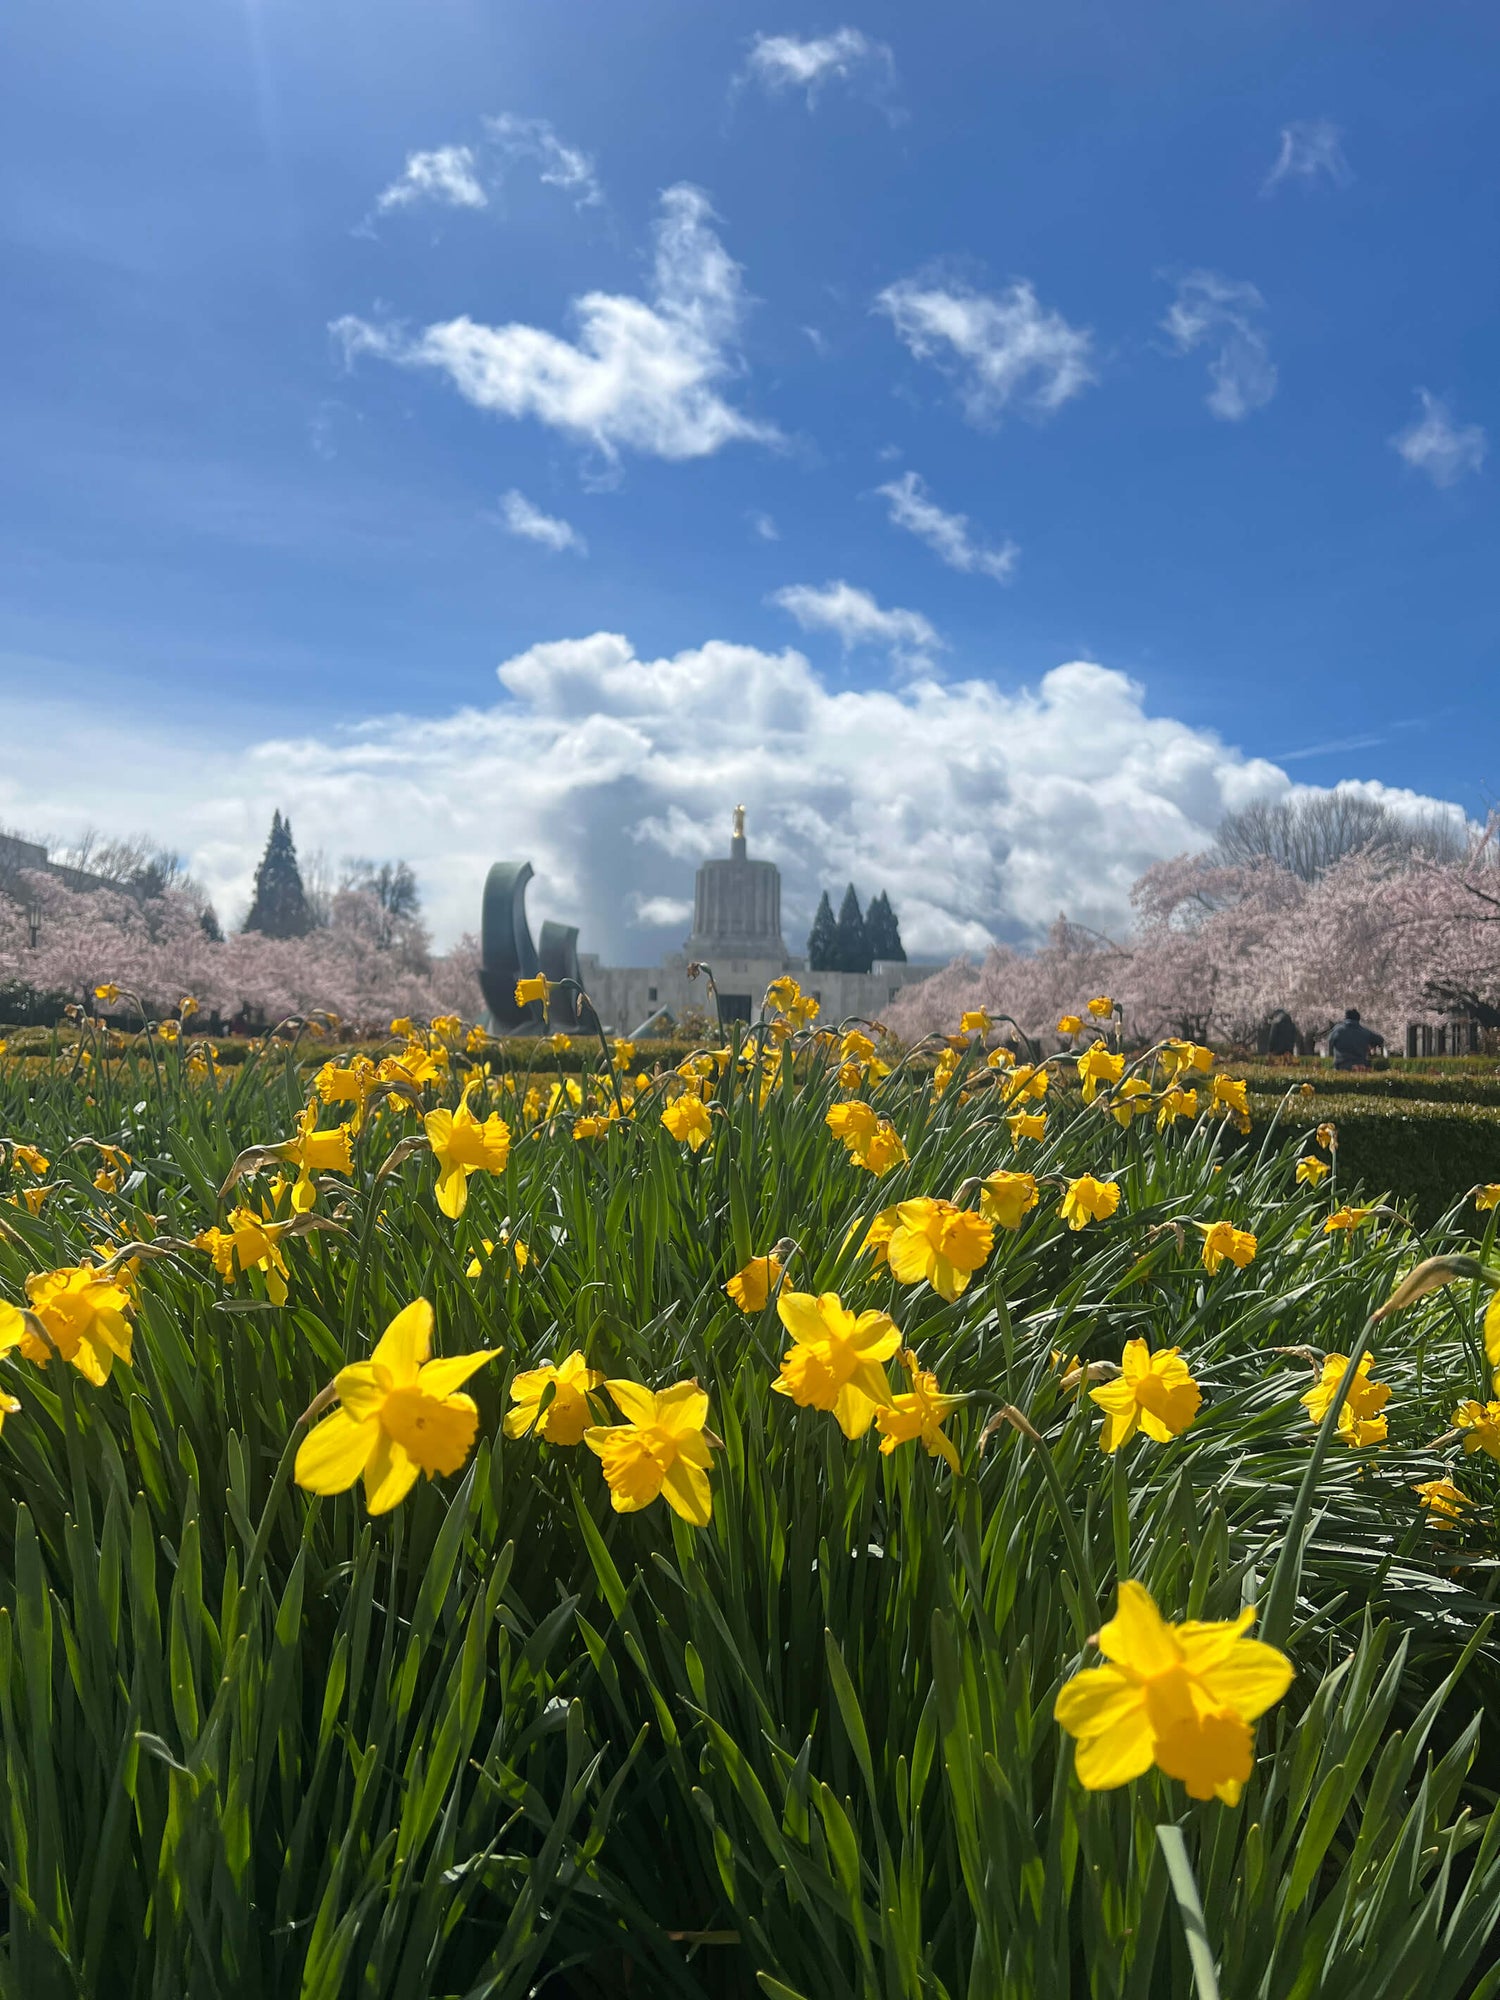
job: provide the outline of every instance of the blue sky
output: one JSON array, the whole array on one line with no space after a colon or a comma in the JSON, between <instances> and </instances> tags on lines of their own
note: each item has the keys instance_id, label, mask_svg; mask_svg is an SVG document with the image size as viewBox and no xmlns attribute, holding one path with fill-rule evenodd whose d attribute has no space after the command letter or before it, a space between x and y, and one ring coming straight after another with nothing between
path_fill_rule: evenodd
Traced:
<instances>
[{"instance_id":1,"label":"blue sky","mask_svg":"<svg viewBox=\"0 0 1500 2000\"><path fill-rule=\"evenodd\" d=\"M0 818L50 834L149 826L178 844L232 906L279 802L308 846L409 851L442 933L463 927L486 859L521 851L607 950L641 959L676 941L692 859L720 846L731 786L750 794L752 841L788 866L793 923L822 879L890 881L929 951L1029 929L1060 904L1121 924L1129 876L1156 853L1203 843L1216 812L1259 790L1362 780L1484 810L1495 792L1495 483L1499 29L1482 5L862 6L826 14L748 4L239 0L12 9L0 31L0 422L0 669L14 726L0 752ZM613 667L545 651L602 632L630 641ZM1073 661L1114 678L1046 682Z\"/></svg>"}]
</instances>

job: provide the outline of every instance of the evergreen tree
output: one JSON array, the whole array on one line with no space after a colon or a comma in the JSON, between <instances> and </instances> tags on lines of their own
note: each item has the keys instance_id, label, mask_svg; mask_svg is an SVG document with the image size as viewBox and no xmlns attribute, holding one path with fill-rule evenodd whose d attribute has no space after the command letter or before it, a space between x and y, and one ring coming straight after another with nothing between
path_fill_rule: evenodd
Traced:
<instances>
[{"instance_id":1,"label":"evergreen tree","mask_svg":"<svg viewBox=\"0 0 1500 2000\"><path fill-rule=\"evenodd\" d=\"M830 969L850 973L869 973L872 960L863 917L854 887L851 882L847 887L836 924L835 958Z\"/></svg>"},{"instance_id":2,"label":"evergreen tree","mask_svg":"<svg viewBox=\"0 0 1500 2000\"><path fill-rule=\"evenodd\" d=\"M886 892L881 891L872 901L866 912L865 921L867 940L872 960L888 962L905 962L906 954L901 941L898 920Z\"/></svg>"},{"instance_id":3,"label":"evergreen tree","mask_svg":"<svg viewBox=\"0 0 1500 2000\"><path fill-rule=\"evenodd\" d=\"M827 971L833 969L837 950L837 927L828 892L824 891L821 896L807 943L808 966L810 971Z\"/></svg>"},{"instance_id":4,"label":"evergreen tree","mask_svg":"<svg viewBox=\"0 0 1500 2000\"><path fill-rule=\"evenodd\" d=\"M282 939L306 935L313 926L298 866L290 823L278 811L273 814L273 822L263 860L256 871L254 899L243 929Z\"/></svg>"},{"instance_id":5,"label":"evergreen tree","mask_svg":"<svg viewBox=\"0 0 1500 2000\"><path fill-rule=\"evenodd\" d=\"M224 935L215 911L211 903L204 905L199 918L200 927L207 939L215 943L224 943Z\"/></svg>"}]
</instances>

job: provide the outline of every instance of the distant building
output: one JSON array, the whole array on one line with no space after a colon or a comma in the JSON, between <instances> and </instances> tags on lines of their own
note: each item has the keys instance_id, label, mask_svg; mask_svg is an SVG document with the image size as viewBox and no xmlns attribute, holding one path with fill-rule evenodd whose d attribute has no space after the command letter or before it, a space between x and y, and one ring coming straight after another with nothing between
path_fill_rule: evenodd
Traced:
<instances>
[{"instance_id":1,"label":"distant building","mask_svg":"<svg viewBox=\"0 0 1500 2000\"><path fill-rule=\"evenodd\" d=\"M91 872L50 861L45 846L0 832L0 891L15 900L24 900L26 892L21 877L28 872L47 875L72 890L85 891L107 888L118 893L137 894L133 885L108 880Z\"/></svg>"},{"instance_id":2,"label":"distant building","mask_svg":"<svg viewBox=\"0 0 1500 2000\"><path fill-rule=\"evenodd\" d=\"M663 1010L675 1020L690 1012L712 1014L713 1006L704 978L688 979L688 964L701 961L713 970L723 1019L749 1021L756 1015L767 987L777 977L792 973L820 1002L822 1022L833 1023L852 1017L877 1018L904 988L930 976L937 967L876 961L869 973L807 972L806 958L788 952L781 930L780 871L773 862L748 857L743 806L735 809L729 856L707 860L696 872L693 929L682 950L654 968L605 966L595 954L579 954L580 979L607 1028L622 1035L638 1029Z\"/></svg>"}]
</instances>

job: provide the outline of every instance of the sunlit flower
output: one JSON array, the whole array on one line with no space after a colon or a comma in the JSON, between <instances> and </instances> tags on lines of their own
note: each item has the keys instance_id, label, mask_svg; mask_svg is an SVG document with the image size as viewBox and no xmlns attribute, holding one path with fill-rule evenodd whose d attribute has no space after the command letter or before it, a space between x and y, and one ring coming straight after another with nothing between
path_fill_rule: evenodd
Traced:
<instances>
[{"instance_id":1,"label":"sunlit flower","mask_svg":"<svg viewBox=\"0 0 1500 2000\"><path fill-rule=\"evenodd\" d=\"M1047 1112L1019 1112L1010 1115L1005 1119L1012 1144L1017 1146L1023 1138L1040 1142L1046 1134Z\"/></svg>"},{"instance_id":2,"label":"sunlit flower","mask_svg":"<svg viewBox=\"0 0 1500 2000\"><path fill-rule=\"evenodd\" d=\"M113 982L107 982L94 987L94 998L98 1001L107 1005L114 1005L121 998L121 989Z\"/></svg>"},{"instance_id":3,"label":"sunlit flower","mask_svg":"<svg viewBox=\"0 0 1500 2000\"><path fill-rule=\"evenodd\" d=\"M708 1106L695 1096L684 1093L664 1109L661 1115L661 1123L672 1137L684 1143L696 1154L712 1135L712 1118Z\"/></svg>"},{"instance_id":4,"label":"sunlit flower","mask_svg":"<svg viewBox=\"0 0 1500 2000\"><path fill-rule=\"evenodd\" d=\"M55 1184L28 1186L10 1197L11 1205L23 1206L32 1217L38 1216L46 1199L56 1191Z\"/></svg>"},{"instance_id":5,"label":"sunlit flower","mask_svg":"<svg viewBox=\"0 0 1500 2000\"><path fill-rule=\"evenodd\" d=\"M408 1017L403 1016L393 1019L390 1023L389 1031L391 1035L406 1038L410 1038L416 1033L413 1021Z\"/></svg>"},{"instance_id":6,"label":"sunlit flower","mask_svg":"<svg viewBox=\"0 0 1500 2000\"><path fill-rule=\"evenodd\" d=\"M1257 1614L1247 1606L1234 1621L1165 1622L1144 1586L1126 1580L1119 1585L1116 1616L1098 1634L1098 1644L1110 1665L1080 1671L1059 1691L1054 1710L1056 1721L1078 1741L1074 1765L1081 1783L1090 1791L1117 1787L1155 1767L1184 1783L1190 1796L1236 1804L1253 1767L1252 1723L1285 1694L1294 1674L1290 1660L1276 1648L1245 1637Z\"/></svg>"},{"instance_id":7,"label":"sunlit flower","mask_svg":"<svg viewBox=\"0 0 1500 2000\"><path fill-rule=\"evenodd\" d=\"M1212 1070L1215 1058L1212 1050L1186 1039L1172 1038L1164 1042L1158 1051L1158 1060L1169 1079L1189 1067L1206 1073Z\"/></svg>"},{"instance_id":8,"label":"sunlit flower","mask_svg":"<svg viewBox=\"0 0 1500 2000\"><path fill-rule=\"evenodd\" d=\"M1196 1089L1173 1086L1164 1092L1159 1102L1156 1120L1158 1131L1163 1130L1176 1119L1196 1117L1198 1108Z\"/></svg>"},{"instance_id":9,"label":"sunlit flower","mask_svg":"<svg viewBox=\"0 0 1500 2000\"><path fill-rule=\"evenodd\" d=\"M1218 1076L1213 1079L1211 1104L1221 1115L1232 1116L1240 1132L1249 1133L1251 1121L1248 1100L1248 1085L1246 1080Z\"/></svg>"},{"instance_id":10,"label":"sunlit flower","mask_svg":"<svg viewBox=\"0 0 1500 2000\"><path fill-rule=\"evenodd\" d=\"M1050 1085L1051 1077L1050 1071L1043 1066L1027 1064L1015 1065L1005 1080L1004 1096L1007 1103L1024 1098L1040 1099L1046 1096Z\"/></svg>"},{"instance_id":11,"label":"sunlit flower","mask_svg":"<svg viewBox=\"0 0 1500 2000\"><path fill-rule=\"evenodd\" d=\"M1295 1179L1297 1183L1316 1189L1331 1170L1328 1164L1313 1155L1306 1155L1299 1160L1295 1173Z\"/></svg>"},{"instance_id":12,"label":"sunlit flower","mask_svg":"<svg viewBox=\"0 0 1500 2000\"><path fill-rule=\"evenodd\" d=\"M175 1043L181 1036L181 1027L179 1022L175 1020L164 1020L158 1024L157 1032L160 1039L167 1043Z\"/></svg>"},{"instance_id":13,"label":"sunlit flower","mask_svg":"<svg viewBox=\"0 0 1500 2000\"><path fill-rule=\"evenodd\" d=\"M1083 1031L1084 1023L1079 1016L1072 1014L1065 1014L1057 1022L1057 1034L1067 1037L1075 1037Z\"/></svg>"},{"instance_id":14,"label":"sunlit flower","mask_svg":"<svg viewBox=\"0 0 1500 2000\"><path fill-rule=\"evenodd\" d=\"M185 995L179 1000L178 1013L180 1018L185 1020L194 1014L199 1010L199 1003L193 995Z\"/></svg>"},{"instance_id":15,"label":"sunlit flower","mask_svg":"<svg viewBox=\"0 0 1500 2000\"><path fill-rule=\"evenodd\" d=\"M1090 1397L1105 1413L1099 1441L1103 1451L1110 1454L1121 1448L1139 1429L1155 1441L1166 1442L1191 1426L1201 1404L1201 1392L1178 1348L1151 1351L1144 1339L1133 1338L1125 1344L1119 1377L1089 1391Z\"/></svg>"},{"instance_id":16,"label":"sunlit flower","mask_svg":"<svg viewBox=\"0 0 1500 2000\"><path fill-rule=\"evenodd\" d=\"M1111 1053L1103 1042L1096 1042L1076 1060L1077 1073L1083 1086L1082 1095L1085 1103L1092 1103L1101 1083L1115 1084L1122 1077L1125 1065L1125 1055Z\"/></svg>"},{"instance_id":17,"label":"sunlit flower","mask_svg":"<svg viewBox=\"0 0 1500 2000\"><path fill-rule=\"evenodd\" d=\"M1391 1393L1389 1387L1370 1378L1374 1357L1367 1351L1361 1358L1354 1382L1341 1408L1337 1426L1338 1435L1352 1448L1381 1443L1387 1438L1388 1419L1381 1413ZM1314 1427L1320 1426L1348 1367L1349 1357L1335 1353L1326 1355L1318 1384L1300 1399Z\"/></svg>"},{"instance_id":18,"label":"sunlit flower","mask_svg":"<svg viewBox=\"0 0 1500 2000\"><path fill-rule=\"evenodd\" d=\"M464 1039L465 1052L472 1055L480 1054L489 1044L490 1038L485 1029L477 1024L469 1028Z\"/></svg>"},{"instance_id":19,"label":"sunlit flower","mask_svg":"<svg viewBox=\"0 0 1500 2000\"><path fill-rule=\"evenodd\" d=\"M362 1055L355 1055L346 1066L330 1061L321 1066L314 1079L318 1096L323 1103L345 1102L354 1105L353 1129L357 1131L362 1124L368 1099L378 1080L377 1067L371 1059Z\"/></svg>"},{"instance_id":20,"label":"sunlit flower","mask_svg":"<svg viewBox=\"0 0 1500 2000\"><path fill-rule=\"evenodd\" d=\"M581 1350L573 1350L557 1363L550 1363L516 1374L510 1385L511 1406L502 1424L506 1436L515 1440L536 1427L548 1442L561 1446L577 1446L596 1416L587 1397L605 1381L602 1372L589 1367Z\"/></svg>"},{"instance_id":21,"label":"sunlit flower","mask_svg":"<svg viewBox=\"0 0 1500 2000\"><path fill-rule=\"evenodd\" d=\"M1326 1151L1335 1151L1337 1147L1337 1125L1328 1121L1317 1126L1315 1137L1317 1144Z\"/></svg>"},{"instance_id":22,"label":"sunlit flower","mask_svg":"<svg viewBox=\"0 0 1500 2000\"><path fill-rule=\"evenodd\" d=\"M344 1492L363 1476L369 1514L388 1512L406 1496L420 1474L455 1473L466 1460L477 1432L478 1410L472 1398L460 1392L465 1381L497 1356L498 1350L485 1350L437 1360L429 1359L434 1315L428 1301L419 1298L394 1317L368 1360L344 1367L333 1382L341 1406L313 1427L300 1445L293 1470L297 1484L316 1495Z\"/></svg>"},{"instance_id":23,"label":"sunlit flower","mask_svg":"<svg viewBox=\"0 0 1500 2000\"><path fill-rule=\"evenodd\" d=\"M910 1390L892 1394L889 1401L876 1409L875 1420L882 1439L879 1449L882 1455L890 1455L903 1443L919 1440L931 1456L941 1455L956 1474L962 1470L958 1451L941 1429L947 1418L967 1400L964 1396L941 1394L936 1373L920 1368L916 1355L906 1349L901 1357L910 1379Z\"/></svg>"},{"instance_id":24,"label":"sunlit flower","mask_svg":"<svg viewBox=\"0 0 1500 2000\"><path fill-rule=\"evenodd\" d=\"M607 1136L610 1122L607 1117L594 1114L578 1116L572 1122L572 1136L575 1141L580 1142L603 1139Z\"/></svg>"},{"instance_id":25,"label":"sunlit flower","mask_svg":"<svg viewBox=\"0 0 1500 2000\"><path fill-rule=\"evenodd\" d=\"M1353 1232L1371 1218L1373 1211L1366 1207L1342 1207L1325 1218L1323 1233Z\"/></svg>"},{"instance_id":26,"label":"sunlit flower","mask_svg":"<svg viewBox=\"0 0 1500 2000\"><path fill-rule=\"evenodd\" d=\"M1007 1046L1003 1044L988 1053L985 1064L992 1070L1010 1069L1014 1062L1014 1052Z\"/></svg>"},{"instance_id":27,"label":"sunlit flower","mask_svg":"<svg viewBox=\"0 0 1500 2000\"><path fill-rule=\"evenodd\" d=\"M765 1012L783 1015L794 1029L810 1026L819 1014L819 1003L812 995L803 993L797 980L789 975L783 975L770 983L765 996Z\"/></svg>"},{"instance_id":28,"label":"sunlit flower","mask_svg":"<svg viewBox=\"0 0 1500 2000\"><path fill-rule=\"evenodd\" d=\"M599 1458L615 1512L634 1512L652 1503L660 1495L690 1525L705 1527L711 1518L712 1499L707 1470L712 1458L707 1430L708 1394L693 1381L685 1381L657 1394L629 1380L610 1380L605 1386L627 1421L624 1425L591 1427L584 1434L585 1441Z\"/></svg>"},{"instance_id":29,"label":"sunlit flower","mask_svg":"<svg viewBox=\"0 0 1500 2000\"><path fill-rule=\"evenodd\" d=\"M1474 1504L1451 1481L1440 1478L1414 1485L1413 1489L1418 1495L1431 1527L1442 1530L1451 1530L1461 1518L1463 1509Z\"/></svg>"},{"instance_id":30,"label":"sunlit flower","mask_svg":"<svg viewBox=\"0 0 1500 2000\"><path fill-rule=\"evenodd\" d=\"M1146 1113L1150 1109L1151 1087L1147 1080L1138 1076L1125 1078L1113 1095L1109 1107L1109 1113L1123 1129L1128 1130L1134 1119Z\"/></svg>"},{"instance_id":31,"label":"sunlit flower","mask_svg":"<svg viewBox=\"0 0 1500 2000\"><path fill-rule=\"evenodd\" d=\"M316 1201L316 1191L311 1178L314 1172L353 1173L351 1126L345 1123L324 1132L316 1129L317 1106L310 1103L297 1120L297 1136L276 1149L280 1158L297 1166L298 1172L292 1191L292 1207L300 1213L310 1210Z\"/></svg>"},{"instance_id":32,"label":"sunlit flower","mask_svg":"<svg viewBox=\"0 0 1500 2000\"><path fill-rule=\"evenodd\" d=\"M933 1078L934 1095L940 1098L945 1092L960 1068L962 1058L959 1053L951 1049L945 1049L934 1065Z\"/></svg>"},{"instance_id":33,"label":"sunlit flower","mask_svg":"<svg viewBox=\"0 0 1500 2000\"><path fill-rule=\"evenodd\" d=\"M544 975L518 978L515 988L515 1004L521 1008L537 1002L541 1003L545 1017L550 1000L551 983Z\"/></svg>"},{"instance_id":34,"label":"sunlit flower","mask_svg":"<svg viewBox=\"0 0 1500 2000\"><path fill-rule=\"evenodd\" d=\"M871 1038L858 1029L851 1029L844 1034L838 1044L840 1057L843 1061L861 1064L866 1063L875 1056L875 1044Z\"/></svg>"},{"instance_id":35,"label":"sunlit flower","mask_svg":"<svg viewBox=\"0 0 1500 2000\"><path fill-rule=\"evenodd\" d=\"M193 1239L195 1247L209 1254L220 1277L226 1282L255 1268L264 1274L268 1297L274 1305L284 1304L287 1296L287 1266L279 1243L289 1224L268 1222L248 1208L240 1206L229 1213L226 1228L211 1227Z\"/></svg>"},{"instance_id":36,"label":"sunlit flower","mask_svg":"<svg viewBox=\"0 0 1500 2000\"><path fill-rule=\"evenodd\" d=\"M1481 1451L1494 1458L1500 1459L1500 1401L1492 1400L1482 1404L1472 1398L1461 1403L1452 1415L1453 1426L1465 1433L1463 1443L1466 1454Z\"/></svg>"},{"instance_id":37,"label":"sunlit flower","mask_svg":"<svg viewBox=\"0 0 1500 2000\"><path fill-rule=\"evenodd\" d=\"M26 1143L15 1143L11 1149L13 1163L23 1168L34 1177L39 1178L45 1177L50 1169L50 1159L36 1148Z\"/></svg>"},{"instance_id":38,"label":"sunlit flower","mask_svg":"<svg viewBox=\"0 0 1500 2000\"><path fill-rule=\"evenodd\" d=\"M1108 1019L1114 1014L1115 1003L1112 997L1102 995L1087 1001L1087 1012L1096 1019Z\"/></svg>"},{"instance_id":39,"label":"sunlit flower","mask_svg":"<svg viewBox=\"0 0 1500 2000\"><path fill-rule=\"evenodd\" d=\"M13 1305L0 1301L0 1353L17 1347L26 1359L44 1366L54 1351L97 1387L108 1381L116 1357L128 1366L131 1361L132 1328L128 1316L133 1304L128 1276L104 1276L97 1267L77 1266L30 1274L26 1280L29 1315Z\"/></svg>"},{"instance_id":40,"label":"sunlit flower","mask_svg":"<svg viewBox=\"0 0 1500 2000\"><path fill-rule=\"evenodd\" d=\"M836 1293L815 1295L782 1289L777 1300L777 1313L795 1345L782 1358L780 1374L773 1387L799 1405L833 1412L847 1438L858 1438L868 1430L878 1408L889 1400L890 1392L883 1365L900 1347L900 1335L893 1321L883 1312L867 1311L857 1315L845 1308Z\"/></svg>"},{"instance_id":41,"label":"sunlit flower","mask_svg":"<svg viewBox=\"0 0 1500 2000\"><path fill-rule=\"evenodd\" d=\"M1474 1196L1476 1208L1481 1211L1491 1210L1500 1205L1500 1183L1491 1183L1477 1189Z\"/></svg>"},{"instance_id":42,"label":"sunlit flower","mask_svg":"<svg viewBox=\"0 0 1500 2000\"><path fill-rule=\"evenodd\" d=\"M900 1283L915 1284L925 1280L943 1298L952 1303L966 1287L973 1272L982 1266L992 1250L994 1225L988 1218L939 1198L917 1198L897 1204L898 1223L887 1246L887 1259L893 1275Z\"/></svg>"},{"instance_id":43,"label":"sunlit flower","mask_svg":"<svg viewBox=\"0 0 1500 2000\"><path fill-rule=\"evenodd\" d=\"M752 1258L723 1287L730 1299L742 1311L749 1314L761 1311L781 1278L784 1268L780 1259L770 1254Z\"/></svg>"},{"instance_id":44,"label":"sunlit flower","mask_svg":"<svg viewBox=\"0 0 1500 2000\"><path fill-rule=\"evenodd\" d=\"M580 1109L584 1101L582 1087L577 1078L569 1076L561 1078L552 1085L547 1100L547 1112L549 1117L567 1105Z\"/></svg>"},{"instance_id":45,"label":"sunlit flower","mask_svg":"<svg viewBox=\"0 0 1500 2000\"><path fill-rule=\"evenodd\" d=\"M1200 1223L1196 1225L1203 1234L1202 1261L1205 1268L1211 1275L1216 1272L1226 1258L1238 1269L1245 1269L1257 1254L1257 1238L1253 1233L1239 1229L1227 1221L1221 1220L1208 1224Z\"/></svg>"},{"instance_id":46,"label":"sunlit flower","mask_svg":"<svg viewBox=\"0 0 1500 2000\"><path fill-rule=\"evenodd\" d=\"M987 1035L991 1026L990 1018L984 1009L965 1010L960 1017L960 1032L967 1035L974 1034L982 1037Z\"/></svg>"},{"instance_id":47,"label":"sunlit flower","mask_svg":"<svg viewBox=\"0 0 1500 2000\"><path fill-rule=\"evenodd\" d=\"M569 1052L573 1047L572 1037L558 1030L549 1037L549 1045L554 1052L559 1054Z\"/></svg>"},{"instance_id":48,"label":"sunlit flower","mask_svg":"<svg viewBox=\"0 0 1500 2000\"><path fill-rule=\"evenodd\" d=\"M22 1406L20 1399L0 1391L0 1429L3 1429L5 1417L18 1413ZM0 1053L4 1052L4 1043L0 1041Z\"/></svg>"},{"instance_id":49,"label":"sunlit flower","mask_svg":"<svg viewBox=\"0 0 1500 2000\"><path fill-rule=\"evenodd\" d=\"M886 1263L889 1243L899 1221L897 1206L890 1206L877 1212L868 1226L859 1247L860 1254L869 1253L877 1267ZM862 1218L856 1217L846 1235L846 1242L861 1228Z\"/></svg>"},{"instance_id":50,"label":"sunlit flower","mask_svg":"<svg viewBox=\"0 0 1500 2000\"><path fill-rule=\"evenodd\" d=\"M1082 1230L1090 1220L1106 1220L1118 1210L1121 1195L1118 1183L1102 1181L1088 1174L1069 1180L1057 1214L1075 1231Z\"/></svg>"},{"instance_id":51,"label":"sunlit flower","mask_svg":"<svg viewBox=\"0 0 1500 2000\"><path fill-rule=\"evenodd\" d=\"M509 1128L495 1112L480 1120L468 1102L475 1085L471 1083L466 1089L455 1112L438 1109L425 1114L424 1127L438 1169L437 1200L440 1211L452 1220L462 1215L466 1206L468 1177L473 1172L504 1173L512 1140Z\"/></svg>"},{"instance_id":52,"label":"sunlit flower","mask_svg":"<svg viewBox=\"0 0 1500 2000\"><path fill-rule=\"evenodd\" d=\"M616 1038L613 1043L612 1062L613 1069L618 1072L626 1072L635 1059L637 1051L635 1042L625 1038Z\"/></svg>"},{"instance_id":53,"label":"sunlit flower","mask_svg":"<svg viewBox=\"0 0 1500 2000\"><path fill-rule=\"evenodd\" d=\"M512 1240L508 1231L501 1230L498 1240L499 1247L510 1247L517 1271L524 1271L530 1260L530 1252L526 1244L518 1238ZM478 1278L482 1274L484 1261L492 1257L497 1246L496 1240L481 1237L481 1250L472 1257L466 1268L466 1275L470 1280Z\"/></svg>"},{"instance_id":54,"label":"sunlit flower","mask_svg":"<svg viewBox=\"0 0 1500 2000\"><path fill-rule=\"evenodd\" d=\"M1000 1170L987 1176L981 1184L979 1196L981 1213L994 1223L1008 1230L1018 1229L1025 1214L1037 1207L1040 1197L1038 1183L1032 1174Z\"/></svg>"}]
</instances>

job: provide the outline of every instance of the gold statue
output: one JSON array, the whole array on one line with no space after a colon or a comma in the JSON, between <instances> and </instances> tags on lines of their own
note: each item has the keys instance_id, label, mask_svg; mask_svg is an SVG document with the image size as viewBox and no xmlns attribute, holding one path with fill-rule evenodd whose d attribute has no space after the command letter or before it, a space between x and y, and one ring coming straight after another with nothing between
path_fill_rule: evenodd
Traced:
<instances>
[{"instance_id":1,"label":"gold statue","mask_svg":"<svg viewBox=\"0 0 1500 2000\"><path fill-rule=\"evenodd\" d=\"M745 835L745 807L741 803L733 808L733 834L736 839L743 839Z\"/></svg>"}]
</instances>

